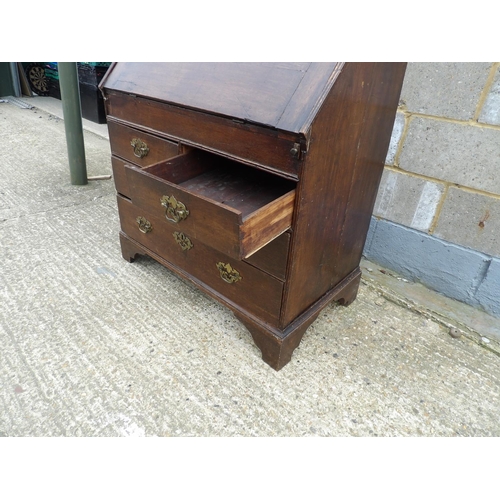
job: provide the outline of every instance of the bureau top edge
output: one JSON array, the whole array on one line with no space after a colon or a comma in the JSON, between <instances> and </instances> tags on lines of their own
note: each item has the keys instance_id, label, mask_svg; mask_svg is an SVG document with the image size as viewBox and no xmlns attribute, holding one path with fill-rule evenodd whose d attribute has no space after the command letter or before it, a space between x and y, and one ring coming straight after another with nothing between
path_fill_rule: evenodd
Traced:
<instances>
[{"instance_id":1,"label":"bureau top edge","mask_svg":"<svg viewBox=\"0 0 500 500\"><path fill-rule=\"evenodd\" d=\"M311 123L345 63L314 62L310 63L137 63L118 62L112 64L99 86L105 96L110 90L155 100L184 108L297 134L307 135Z\"/></svg>"}]
</instances>

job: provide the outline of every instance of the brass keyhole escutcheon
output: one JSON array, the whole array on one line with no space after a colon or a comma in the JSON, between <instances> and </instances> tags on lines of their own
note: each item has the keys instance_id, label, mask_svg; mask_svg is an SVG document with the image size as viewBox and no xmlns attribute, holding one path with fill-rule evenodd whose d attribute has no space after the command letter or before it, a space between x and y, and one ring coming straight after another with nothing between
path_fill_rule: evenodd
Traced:
<instances>
[{"instance_id":1,"label":"brass keyhole escutcheon","mask_svg":"<svg viewBox=\"0 0 500 500\"><path fill-rule=\"evenodd\" d=\"M293 147L291 148L290 153L291 155L297 158L299 158L300 154L300 144L298 143L294 143Z\"/></svg>"},{"instance_id":2,"label":"brass keyhole escutcheon","mask_svg":"<svg viewBox=\"0 0 500 500\"><path fill-rule=\"evenodd\" d=\"M242 279L242 278L238 271L233 268L229 263L224 263L220 262L216 264L216 266L220 273L220 277L226 282L231 284L236 282Z\"/></svg>"},{"instance_id":3,"label":"brass keyhole escutcheon","mask_svg":"<svg viewBox=\"0 0 500 500\"><path fill-rule=\"evenodd\" d=\"M152 224L145 218L141 216L138 216L136 220L137 223L140 231L146 234L152 231Z\"/></svg>"},{"instance_id":4,"label":"brass keyhole escutcheon","mask_svg":"<svg viewBox=\"0 0 500 500\"><path fill-rule=\"evenodd\" d=\"M131 144L132 148L133 148L133 152L136 157L143 158L149 153L149 148L145 142L138 138L133 138L130 144Z\"/></svg>"},{"instance_id":5,"label":"brass keyhole escutcheon","mask_svg":"<svg viewBox=\"0 0 500 500\"><path fill-rule=\"evenodd\" d=\"M170 222L178 223L183 220L186 219L190 212L182 202L176 200L175 196L170 196L164 195L160 200L161 204L165 209L165 216Z\"/></svg>"},{"instance_id":6,"label":"brass keyhole escutcheon","mask_svg":"<svg viewBox=\"0 0 500 500\"><path fill-rule=\"evenodd\" d=\"M179 245L183 251L187 251L193 247L193 245L191 241L184 233L178 232L174 232L173 235L175 240Z\"/></svg>"}]
</instances>

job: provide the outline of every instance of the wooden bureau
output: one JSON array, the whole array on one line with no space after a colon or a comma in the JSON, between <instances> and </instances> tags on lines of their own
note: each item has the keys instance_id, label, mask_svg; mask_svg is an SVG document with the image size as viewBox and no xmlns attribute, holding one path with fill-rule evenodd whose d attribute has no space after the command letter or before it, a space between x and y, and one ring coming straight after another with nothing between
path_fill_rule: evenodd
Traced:
<instances>
[{"instance_id":1,"label":"wooden bureau","mask_svg":"<svg viewBox=\"0 0 500 500\"><path fill-rule=\"evenodd\" d=\"M331 300L347 306L355 299L361 275L359 265L389 143L407 63L114 63L100 84L105 101L121 227L120 238L123 257L131 263L138 255L149 255L231 309L252 335L266 362L278 371L290 360L306 329Z\"/></svg>"}]
</instances>

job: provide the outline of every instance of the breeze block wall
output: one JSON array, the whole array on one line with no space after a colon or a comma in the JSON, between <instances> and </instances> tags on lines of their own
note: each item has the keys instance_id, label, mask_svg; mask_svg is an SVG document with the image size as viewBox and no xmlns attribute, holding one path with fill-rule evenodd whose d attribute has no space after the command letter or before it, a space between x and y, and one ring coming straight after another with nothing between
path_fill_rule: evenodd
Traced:
<instances>
[{"instance_id":1,"label":"breeze block wall","mask_svg":"<svg viewBox=\"0 0 500 500\"><path fill-rule=\"evenodd\" d=\"M500 318L500 63L480 62L476 63L409 63L384 171L364 252L365 257L445 295L481 309Z\"/></svg>"}]
</instances>

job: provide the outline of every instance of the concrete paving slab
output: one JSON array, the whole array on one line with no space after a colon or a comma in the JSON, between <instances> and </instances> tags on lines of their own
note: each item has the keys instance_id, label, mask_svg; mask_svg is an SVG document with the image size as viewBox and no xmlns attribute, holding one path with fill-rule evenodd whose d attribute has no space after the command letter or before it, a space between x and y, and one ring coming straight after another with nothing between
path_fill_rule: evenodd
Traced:
<instances>
[{"instance_id":1,"label":"concrete paving slab","mask_svg":"<svg viewBox=\"0 0 500 500\"><path fill-rule=\"evenodd\" d=\"M45 96L38 96L28 97L24 96L18 99L23 102L47 113L58 119L63 119L62 101L53 97ZM105 138L109 138L107 124L99 124L87 119L82 118L83 129Z\"/></svg>"},{"instance_id":2,"label":"concrete paving slab","mask_svg":"<svg viewBox=\"0 0 500 500\"><path fill-rule=\"evenodd\" d=\"M393 300L371 283L363 281L357 300L348 308L330 305L309 329L290 363L277 373L264 363L248 332L229 311L148 257L130 264L122 259L118 239L119 224L112 181L95 181L84 187L71 186L66 168L64 126L41 111L27 111L8 104L0 104L0 140L7 145L0 152L0 329L0 436L500 436L500 356L464 335L454 339L445 324ZM109 145L105 139L87 131L84 136L89 153L89 169L97 174L110 172Z\"/></svg>"}]
</instances>

